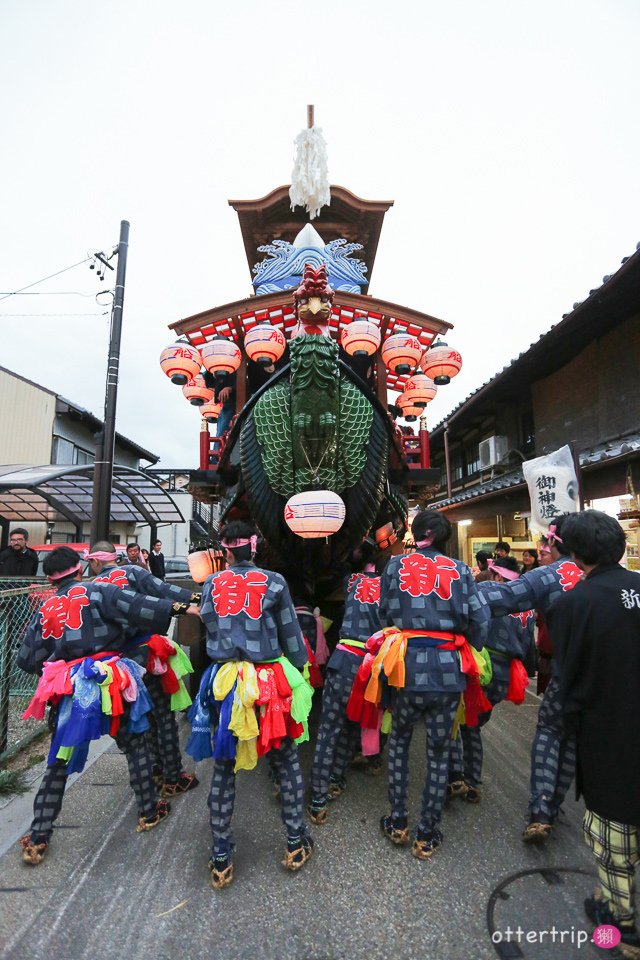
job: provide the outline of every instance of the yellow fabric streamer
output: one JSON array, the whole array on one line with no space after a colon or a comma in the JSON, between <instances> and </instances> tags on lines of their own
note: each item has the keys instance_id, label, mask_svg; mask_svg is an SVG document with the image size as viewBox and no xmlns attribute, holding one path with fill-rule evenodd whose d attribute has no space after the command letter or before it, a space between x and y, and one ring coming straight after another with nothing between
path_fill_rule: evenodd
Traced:
<instances>
[{"instance_id":1,"label":"yellow fabric streamer","mask_svg":"<svg viewBox=\"0 0 640 960\"><path fill-rule=\"evenodd\" d=\"M230 661L223 664L218 670L214 679L212 690L215 700L223 701L232 688L237 679L238 671L240 665L238 661Z\"/></svg>"}]
</instances>

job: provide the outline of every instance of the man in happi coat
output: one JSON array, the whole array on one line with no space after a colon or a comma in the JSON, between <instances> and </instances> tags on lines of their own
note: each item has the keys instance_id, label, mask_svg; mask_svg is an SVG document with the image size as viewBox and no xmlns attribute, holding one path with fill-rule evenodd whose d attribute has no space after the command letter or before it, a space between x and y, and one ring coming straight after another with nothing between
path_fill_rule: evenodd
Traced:
<instances>
[{"instance_id":1,"label":"man in happi coat","mask_svg":"<svg viewBox=\"0 0 640 960\"><path fill-rule=\"evenodd\" d=\"M169 600L143 596L106 583L82 583L82 564L72 549L61 546L44 560L44 571L55 590L34 615L17 656L17 664L25 672L42 676L36 694L24 716L43 717L46 702L53 704L49 719L53 737L48 764L34 803L34 817L28 834L21 839L24 862L35 865L41 862L47 850L55 821L61 809L68 773L83 769L90 741L110 732L127 758L130 781L138 806L138 832L150 830L168 816L170 805L159 799L152 775L152 762L146 736L150 706L142 679L143 670L131 660L120 656L130 628L166 631L172 615L185 612L186 606Z\"/></svg>"},{"instance_id":2,"label":"man in happi coat","mask_svg":"<svg viewBox=\"0 0 640 960\"><path fill-rule=\"evenodd\" d=\"M422 860L430 859L443 841L439 826L445 796L452 729L462 693L467 690L467 722L473 722L470 714L472 703L476 714L481 702L478 667L468 644L479 650L484 646L490 617L488 608L475 583L472 573L463 562L447 557L444 551L451 532L450 523L444 515L432 510L423 510L413 519L412 530L417 549L408 555L391 557L381 580L380 622L400 632L400 657L404 653L404 665L393 704L393 723L389 741L389 797L392 812L381 820L381 830L392 842L405 845L409 842L407 797L409 749L415 723L423 719L427 729L427 767L421 809L412 850L413 855Z\"/></svg>"},{"instance_id":3,"label":"man in happi coat","mask_svg":"<svg viewBox=\"0 0 640 960\"><path fill-rule=\"evenodd\" d=\"M559 697L559 679L556 667L552 660L552 675L540 707L532 748L529 806L529 823L522 835L524 842L539 844L547 840L573 778L575 769L575 738L565 731ZM564 593L574 588L581 578L581 571L571 559L562 534L564 523L569 515L563 515L550 525L547 538L551 559L550 563L530 571L510 583L494 583L483 593L494 617L536 609L548 620L554 605Z\"/></svg>"}]
</instances>

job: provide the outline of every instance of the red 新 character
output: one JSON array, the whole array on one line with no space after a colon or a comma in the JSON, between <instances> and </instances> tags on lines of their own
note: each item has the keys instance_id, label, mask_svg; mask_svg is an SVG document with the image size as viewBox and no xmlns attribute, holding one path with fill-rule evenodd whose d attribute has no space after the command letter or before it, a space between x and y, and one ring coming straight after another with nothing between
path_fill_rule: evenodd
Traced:
<instances>
[{"instance_id":1,"label":"red \u65b0 character","mask_svg":"<svg viewBox=\"0 0 640 960\"><path fill-rule=\"evenodd\" d=\"M351 591L352 588L364 574L359 573L355 573L350 576L347 586L347 592Z\"/></svg>"},{"instance_id":2,"label":"red \u65b0 character","mask_svg":"<svg viewBox=\"0 0 640 960\"><path fill-rule=\"evenodd\" d=\"M124 570L116 569L109 572L107 575L95 578L93 582L106 582L114 585L120 588L125 589L129 587L129 582Z\"/></svg>"},{"instance_id":3,"label":"red \u65b0 character","mask_svg":"<svg viewBox=\"0 0 640 960\"><path fill-rule=\"evenodd\" d=\"M519 619L523 628L526 628L528 620L534 616L533 610L529 610L521 612L508 615L515 619Z\"/></svg>"},{"instance_id":4,"label":"red \u65b0 character","mask_svg":"<svg viewBox=\"0 0 640 960\"><path fill-rule=\"evenodd\" d=\"M576 564L571 561L565 561L558 566L557 571L561 588L565 591L572 589L580 581L582 574Z\"/></svg>"},{"instance_id":5,"label":"red \u65b0 character","mask_svg":"<svg viewBox=\"0 0 640 960\"><path fill-rule=\"evenodd\" d=\"M370 577L362 576L355 590L355 599L361 603L378 605L380 600L380 577Z\"/></svg>"},{"instance_id":6,"label":"red \u65b0 character","mask_svg":"<svg viewBox=\"0 0 640 960\"><path fill-rule=\"evenodd\" d=\"M452 582L461 578L453 559L440 555L434 558L415 553L404 557L400 564L400 589L414 597L425 596L434 592L442 599L451 600L452 590Z\"/></svg>"},{"instance_id":7,"label":"red \u65b0 character","mask_svg":"<svg viewBox=\"0 0 640 960\"><path fill-rule=\"evenodd\" d=\"M89 605L89 601L84 585L73 586L67 595L53 596L43 604L40 613L43 640L52 637L56 640L61 639L65 629L77 630L81 628L83 623L82 608Z\"/></svg>"},{"instance_id":8,"label":"red \u65b0 character","mask_svg":"<svg viewBox=\"0 0 640 960\"><path fill-rule=\"evenodd\" d=\"M244 574L238 574L228 570L215 577L212 582L213 591L212 600L214 608L220 617L233 616L243 612L253 619L259 619L262 613L262 606L268 583L268 578L266 574L260 571L250 571Z\"/></svg>"}]
</instances>

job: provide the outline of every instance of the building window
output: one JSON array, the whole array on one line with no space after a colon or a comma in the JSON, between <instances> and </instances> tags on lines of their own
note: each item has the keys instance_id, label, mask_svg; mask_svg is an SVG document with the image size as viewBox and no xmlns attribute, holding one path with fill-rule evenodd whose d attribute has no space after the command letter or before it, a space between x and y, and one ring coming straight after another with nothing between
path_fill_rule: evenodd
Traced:
<instances>
[{"instance_id":1,"label":"building window","mask_svg":"<svg viewBox=\"0 0 640 960\"><path fill-rule=\"evenodd\" d=\"M461 450L453 454L451 461L451 477L453 482L458 482L462 480L463 476L463 459Z\"/></svg>"},{"instance_id":2,"label":"building window","mask_svg":"<svg viewBox=\"0 0 640 960\"><path fill-rule=\"evenodd\" d=\"M480 470L479 444L473 444L465 450L465 471L467 478L479 472Z\"/></svg>"},{"instance_id":3,"label":"building window","mask_svg":"<svg viewBox=\"0 0 640 960\"><path fill-rule=\"evenodd\" d=\"M94 453L90 452L79 447L71 441L55 435L53 439L52 456L52 463L58 465L83 465L93 463L95 458Z\"/></svg>"}]
</instances>

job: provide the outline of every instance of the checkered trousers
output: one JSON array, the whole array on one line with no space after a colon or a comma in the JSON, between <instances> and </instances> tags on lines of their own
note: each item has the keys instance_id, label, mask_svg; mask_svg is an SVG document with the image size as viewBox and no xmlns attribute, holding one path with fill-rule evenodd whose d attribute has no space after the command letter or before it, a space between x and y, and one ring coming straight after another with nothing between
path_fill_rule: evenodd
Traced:
<instances>
[{"instance_id":1,"label":"checkered trousers","mask_svg":"<svg viewBox=\"0 0 640 960\"><path fill-rule=\"evenodd\" d=\"M586 809L583 824L584 836L598 863L598 874L604 898L608 901L611 911L617 920L624 924L632 924L635 919L635 868L640 860L640 828L604 819L594 812Z\"/></svg>"},{"instance_id":2,"label":"checkered trousers","mask_svg":"<svg viewBox=\"0 0 640 960\"><path fill-rule=\"evenodd\" d=\"M535 819L541 816L550 822L558 812L574 777L576 757L576 747L575 736L566 734L564 725L562 705L559 698L559 684L557 679L552 678L545 692L539 711L537 725L532 746L529 808L531 816Z\"/></svg>"},{"instance_id":3,"label":"checkered trousers","mask_svg":"<svg viewBox=\"0 0 640 960\"><path fill-rule=\"evenodd\" d=\"M275 781L280 791L282 820L288 837L308 834L304 819L304 783L296 745L291 739L286 738L279 749L272 749L267 753ZM231 827L235 798L235 760L215 760L208 802L210 813L210 823L212 835L212 857L230 855L234 848L233 836Z\"/></svg>"},{"instance_id":4,"label":"checkered trousers","mask_svg":"<svg viewBox=\"0 0 640 960\"><path fill-rule=\"evenodd\" d=\"M339 673L333 670L327 671L322 697L322 712L317 737L311 773L312 798L317 801L326 800L329 782L332 775L337 779L343 775L352 757L354 748L357 744L358 728L349 722L346 716L346 708L361 659L355 655L351 655L350 673Z\"/></svg>"},{"instance_id":5,"label":"checkered trousers","mask_svg":"<svg viewBox=\"0 0 640 960\"><path fill-rule=\"evenodd\" d=\"M408 766L410 744L414 726L420 719L426 724L426 773L421 812L418 828L427 832L433 830L440 822L447 784L451 732L460 694L438 694L413 692L403 688L398 691L394 708L392 731L389 740L389 797L392 818L397 819L407 817Z\"/></svg>"},{"instance_id":6,"label":"checkered trousers","mask_svg":"<svg viewBox=\"0 0 640 960\"><path fill-rule=\"evenodd\" d=\"M467 785L477 788L481 781L483 761L483 749L481 729L491 718L493 711L487 711L480 715L478 726L474 727L461 726L461 739L462 743L464 780ZM483 690L490 703L494 706L506 698L509 684L507 681L494 678Z\"/></svg>"}]
</instances>

